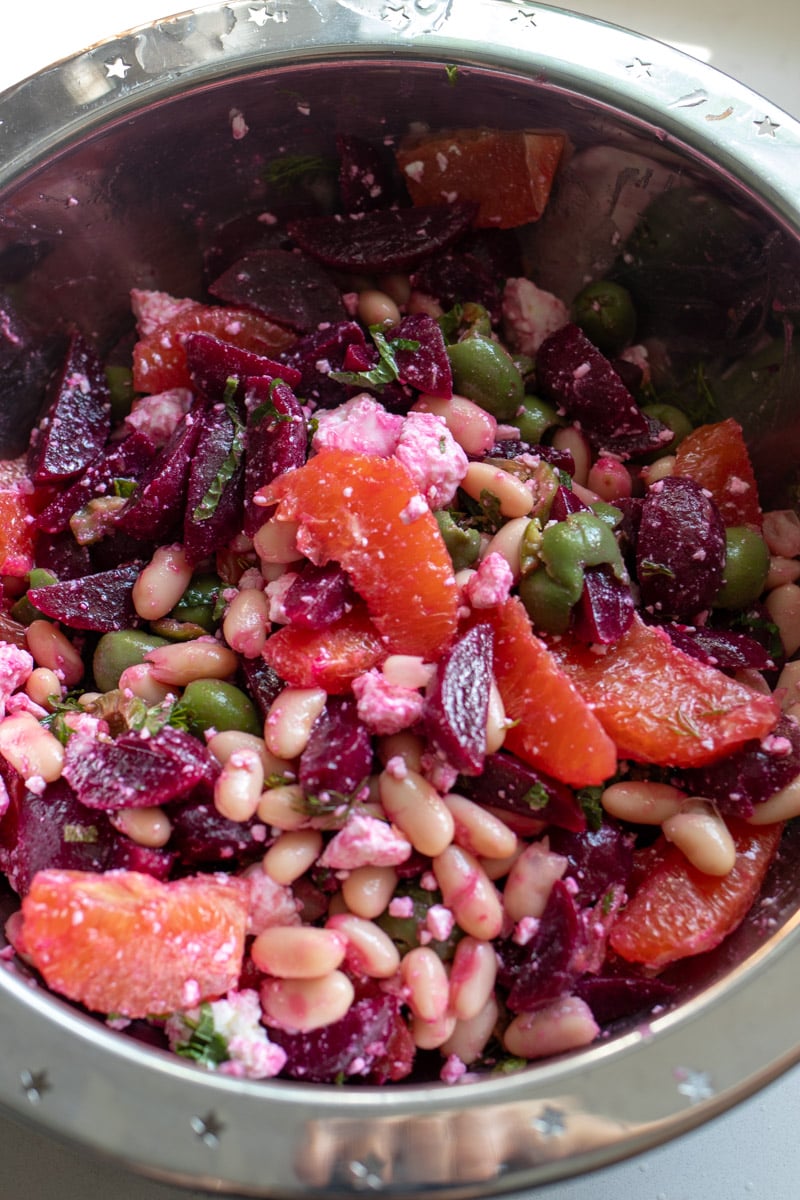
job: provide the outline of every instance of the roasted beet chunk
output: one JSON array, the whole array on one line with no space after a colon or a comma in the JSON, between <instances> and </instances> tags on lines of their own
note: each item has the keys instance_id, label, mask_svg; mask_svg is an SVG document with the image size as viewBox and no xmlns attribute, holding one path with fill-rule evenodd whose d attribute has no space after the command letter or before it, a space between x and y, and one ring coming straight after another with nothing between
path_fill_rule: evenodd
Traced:
<instances>
[{"instance_id":1,"label":"roasted beet chunk","mask_svg":"<svg viewBox=\"0 0 800 1200\"><path fill-rule=\"evenodd\" d=\"M673 643L685 653L708 665L724 670L736 670L750 668L761 671L771 669L775 665L767 650L760 642L744 633L732 630L697 627L671 623L663 626Z\"/></svg>"},{"instance_id":2,"label":"roasted beet chunk","mask_svg":"<svg viewBox=\"0 0 800 1200\"><path fill-rule=\"evenodd\" d=\"M498 982L509 989L507 1004L512 1013L532 1012L547 1005L569 990L580 972L575 964L582 934L582 923L570 890L564 880L557 880L553 885L536 933L527 945L519 945L509 939L498 946L499 969Z\"/></svg>"},{"instance_id":3,"label":"roasted beet chunk","mask_svg":"<svg viewBox=\"0 0 800 1200\"><path fill-rule=\"evenodd\" d=\"M195 564L228 543L241 527L243 510L245 469L244 462L245 428L234 405L215 404L203 414L202 425L189 471L183 539L187 558Z\"/></svg>"},{"instance_id":4,"label":"roasted beet chunk","mask_svg":"<svg viewBox=\"0 0 800 1200\"><path fill-rule=\"evenodd\" d=\"M104 451L87 469L77 481L47 504L37 517L36 522L37 528L47 533L56 534L68 528L70 517L95 497L109 494L109 488L115 480L129 480L138 481L153 461L156 451L154 443L146 434L137 431L128 436L124 441Z\"/></svg>"},{"instance_id":5,"label":"roasted beet chunk","mask_svg":"<svg viewBox=\"0 0 800 1200\"><path fill-rule=\"evenodd\" d=\"M477 212L478 205L470 202L368 212L353 218L339 216L302 218L288 224L288 231L293 240L309 255L328 266L344 271L384 273L390 271L411 269L436 252L450 245L468 230Z\"/></svg>"},{"instance_id":6,"label":"roasted beet chunk","mask_svg":"<svg viewBox=\"0 0 800 1200\"><path fill-rule=\"evenodd\" d=\"M659 481L650 488L642 506L637 540L636 563L642 604L647 610L668 616L690 618L710 605L721 584L725 561L725 528L716 504L695 481L687 477L674 476Z\"/></svg>"},{"instance_id":7,"label":"roasted beet chunk","mask_svg":"<svg viewBox=\"0 0 800 1200\"><path fill-rule=\"evenodd\" d=\"M172 830L170 845L176 852L180 861L190 866L248 861L263 855L264 849L263 841L258 843L252 835L252 823L235 822L219 814L211 799L193 797L188 800L172 806L169 811Z\"/></svg>"},{"instance_id":8,"label":"roasted beet chunk","mask_svg":"<svg viewBox=\"0 0 800 1200\"><path fill-rule=\"evenodd\" d=\"M89 808L111 811L124 808L159 805L185 796L200 784L211 785L219 769L211 754L199 740L176 729L165 727L150 738L133 732L124 734L113 742L102 742L82 733L74 733L66 746L63 776L75 790L81 802Z\"/></svg>"},{"instance_id":9,"label":"roasted beet chunk","mask_svg":"<svg viewBox=\"0 0 800 1200\"><path fill-rule=\"evenodd\" d=\"M426 314L414 314L405 317L386 335L388 343L393 347L400 381L421 391L443 399L450 399L452 395L452 372L441 330L437 322ZM411 343L416 348L402 348L401 342Z\"/></svg>"},{"instance_id":10,"label":"roasted beet chunk","mask_svg":"<svg viewBox=\"0 0 800 1200\"><path fill-rule=\"evenodd\" d=\"M132 598L132 589L143 564L138 562L96 574L29 590L29 597L32 604L47 616L62 623L70 628L106 632L127 628L134 622L135 614Z\"/></svg>"},{"instance_id":11,"label":"roasted beet chunk","mask_svg":"<svg viewBox=\"0 0 800 1200\"><path fill-rule=\"evenodd\" d=\"M676 987L659 979L636 976L595 976L587 975L576 983L572 992L588 1004L597 1022L602 1025L668 1003L676 993Z\"/></svg>"},{"instance_id":12,"label":"roasted beet chunk","mask_svg":"<svg viewBox=\"0 0 800 1200\"><path fill-rule=\"evenodd\" d=\"M577 886L574 899L581 904L594 904L616 885L625 886L633 866L634 836L607 819L598 829L572 832L561 829L553 829L549 848L569 859L567 873Z\"/></svg>"},{"instance_id":13,"label":"roasted beet chunk","mask_svg":"<svg viewBox=\"0 0 800 1200\"><path fill-rule=\"evenodd\" d=\"M438 664L437 673L426 697L424 721L428 739L433 748L458 771L467 775L479 775L486 757L486 724L493 663L493 635L490 625L480 624L473 627L448 650Z\"/></svg>"},{"instance_id":14,"label":"roasted beet chunk","mask_svg":"<svg viewBox=\"0 0 800 1200\"><path fill-rule=\"evenodd\" d=\"M236 262L209 286L209 290L215 297L229 304L252 309L272 321L300 333L307 333L317 328L320 323L339 320L345 315L339 289L317 263L303 256L279 249L252 250Z\"/></svg>"},{"instance_id":15,"label":"roasted beet chunk","mask_svg":"<svg viewBox=\"0 0 800 1200\"><path fill-rule=\"evenodd\" d=\"M324 800L325 793L348 797L367 781L372 765L371 739L367 729L358 718L356 702L352 697L329 697L324 709L313 726L308 743L300 758L299 780L307 794Z\"/></svg>"},{"instance_id":16,"label":"roasted beet chunk","mask_svg":"<svg viewBox=\"0 0 800 1200\"><path fill-rule=\"evenodd\" d=\"M294 368L259 354L234 346L208 333L196 332L188 335L184 341L190 378L193 386L204 398L212 403L221 402L224 398L229 378L237 378L240 382L243 394L244 381L247 377L280 378L291 387L299 383L301 376Z\"/></svg>"},{"instance_id":17,"label":"roasted beet chunk","mask_svg":"<svg viewBox=\"0 0 800 1200\"><path fill-rule=\"evenodd\" d=\"M634 602L629 584L619 580L607 566L588 567L584 573L584 587L580 598L573 611L572 631L575 637L588 643L605 645L614 644L632 624L634 613Z\"/></svg>"},{"instance_id":18,"label":"roasted beet chunk","mask_svg":"<svg viewBox=\"0 0 800 1200\"><path fill-rule=\"evenodd\" d=\"M351 609L358 599L346 574L337 563L331 562L321 566L307 564L284 595L283 608L289 623L307 629L321 629L337 621Z\"/></svg>"},{"instance_id":19,"label":"roasted beet chunk","mask_svg":"<svg viewBox=\"0 0 800 1200\"><path fill-rule=\"evenodd\" d=\"M184 515L186 491L190 467L201 428L201 422L197 413L189 412L179 423L169 441L145 473L135 493L116 517L115 524L122 531L140 539L156 542L166 538L181 527Z\"/></svg>"},{"instance_id":20,"label":"roasted beet chunk","mask_svg":"<svg viewBox=\"0 0 800 1200\"><path fill-rule=\"evenodd\" d=\"M289 387L282 382L265 379L248 379L246 386L249 412L245 437L246 459L244 489L244 531L252 536L270 515L266 508L257 504L255 498L258 490L279 476L300 466L305 462L307 449L307 426L302 407Z\"/></svg>"},{"instance_id":21,"label":"roasted beet chunk","mask_svg":"<svg viewBox=\"0 0 800 1200\"><path fill-rule=\"evenodd\" d=\"M485 757L482 774L477 777L462 777L458 783L458 792L477 801L524 817L533 818L573 831L580 831L586 829L586 817L571 788L561 782L554 780L509 753L496 753Z\"/></svg>"},{"instance_id":22,"label":"roasted beet chunk","mask_svg":"<svg viewBox=\"0 0 800 1200\"><path fill-rule=\"evenodd\" d=\"M543 397L562 408L571 419L579 421L587 436L597 448L613 451L624 457L655 449L673 437L667 427L647 416L637 405L633 397L607 359L589 340L577 325L568 324L543 342L536 357L536 371L537 383Z\"/></svg>"},{"instance_id":23,"label":"roasted beet chunk","mask_svg":"<svg viewBox=\"0 0 800 1200\"><path fill-rule=\"evenodd\" d=\"M273 702L286 685L274 669L261 658L250 658L240 657L240 668L247 690L257 706L261 717L265 719Z\"/></svg>"},{"instance_id":24,"label":"roasted beet chunk","mask_svg":"<svg viewBox=\"0 0 800 1200\"><path fill-rule=\"evenodd\" d=\"M771 734L762 741L752 741L722 760L707 767L684 771L680 777L680 785L691 793L714 801L721 812L733 816L746 818L752 815L756 807L800 778L800 726L797 721L787 716L782 716Z\"/></svg>"},{"instance_id":25,"label":"roasted beet chunk","mask_svg":"<svg viewBox=\"0 0 800 1200\"><path fill-rule=\"evenodd\" d=\"M32 434L28 460L29 474L36 484L58 482L75 477L93 461L103 449L110 429L110 394L102 365L94 349L78 331L73 331L63 365L50 384L47 395L48 405L45 415Z\"/></svg>"},{"instance_id":26,"label":"roasted beet chunk","mask_svg":"<svg viewBox=\"0 0 800 1200\"><path fill-rule=\"evenodd\" d=\"M373 360L371 350L367 346L364 333L360 325L353 321L338 321L301 339L284 355L285 360L302 374L296 391L306 400L313 400L319 407L334 407L345 401L353 390L330 378L331 373L345 369L363 369L363 367L345 367L345 361L350 347L354 347L366 356L364 360L371 367Z\"/></svg>"}]
</instances>

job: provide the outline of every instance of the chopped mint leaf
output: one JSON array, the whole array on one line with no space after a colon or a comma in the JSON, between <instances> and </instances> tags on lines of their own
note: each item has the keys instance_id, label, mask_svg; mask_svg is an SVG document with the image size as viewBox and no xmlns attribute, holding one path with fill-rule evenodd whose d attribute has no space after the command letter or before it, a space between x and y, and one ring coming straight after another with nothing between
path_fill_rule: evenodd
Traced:
<instances>
[{"instance_id":1,"label":"chopped mint leaf","mask_svg":"<svg viewBox=\"0 0 800 1200\"><path fill-rule=\"evenodd\" d=\"M239 383L237 378L228 378L224 395L224 405L234 430L230 448L215 477L199 504L194 509L192 515L194 520L198 522L208 520L215 513L225 488L235 473L241 461L244 450L245 438L245 427L240 418L233 399Z\"/></svg>"},{"instance_id":2,"label":"chopped mint leaf","mask_svg":"<svg viewBox=\"0 0 800 1200\"><path fill-rule=\"evenodd\" d=\"M274 185L283 190L287 189L304 176L336 173L338 167L335 161L318 156L297 154L283 156L268 163L264 173L267 182Z\"/></svg>"},{"instance_id":3,"label":"chopped mint leaf","mask_svg":"<svg viewBox=\"0 0 800 1200\"><path fill-rule=\"evenodd\" d=\"M456 64L445 64L445 70L448 82L450 86L455 86L456 82L457 82L459 69Z\"/></svg>"},{"instance_id":4,"label":"chopped mint leaf","mask_svg":"<svg viewBox=\"0 0 800 1200\"><path fill-rule=\"evenodd\" d=\"M338 382L361 387L370 387L380 392L384 385L399 379L399 370L396 359L396 350L415 352L420 348L420 343L414 339L398 338L389 343L378 325L372 325L369 330L379 355L379 362L371 370L357 372L335 371L330 373L330 378Z\"/></svg>"},{"instance_id":5,"label":"chopped mint leaf","mask_svg":"<svg viewBox=\"0 0 800 1200\"><path fill-rule=\"evenodd\" d=\"M213 1018L213 1012L209 1003L205 1002L199 1007L200 1016L196 1021L184 1015L182 1019L190 1031L187 1041L174 1045L175 1053L182 1057L191 1059L204 1066L215 1067L229 1059L227 1043L223 1036L216 1031Z\"/></svg>"},{"instance_id":6,"label":"chopped mint leaf","mask_svg":"<svg viewBox=\"0 0 800 1200\"><path fill-rule=\"evenodd\" d=\"M138 485L135 480L123 478L115 478L112 482L112 492L115 497L122 498L128 498L134 494Z\"/></svg>"},{"instance_id":7,"label":"chopped mint leaf","mask_svg":"<svg viewBox=\"0 0 800 1200\"><path fill-rule=\"evenodd\" d=\"M588 828L594 832L602 827L604 813L601 802L601 797L604 789L600 786L580 788L576 793L576 798L582 809L586 818Z\"/></svg>"},{"instance_id":8,"label":"chopped mint leaf","mask_svg":"<svg viewBox=\"0 0 800 1200\"><path fill-rule=\"evenodd\" d=\"M540 781L536 781L528 790L522 798L523 802L527 804L532 810L539 810L545 808L549 802L550 797L544 785Z\"/></svg>"}]
</instances>

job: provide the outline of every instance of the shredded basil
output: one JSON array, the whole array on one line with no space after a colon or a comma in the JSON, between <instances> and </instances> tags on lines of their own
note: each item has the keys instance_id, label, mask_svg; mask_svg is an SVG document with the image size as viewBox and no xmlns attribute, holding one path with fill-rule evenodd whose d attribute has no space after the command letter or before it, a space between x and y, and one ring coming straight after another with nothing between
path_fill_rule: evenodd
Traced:
<instances>
[{"instance_id":1,"label":"shredded basil","mask_svg":"<svg viewBox=\"0 0 800 1200\"><path fill-rule=\"evenodd\" d=\"M420 349L420 343L414 339L398 338L389 343L378 325L372 325L369 330L379 355L379 360L376 366L366 371L356 372L338 371L330 372L330 378L338 382L361 387L370 387L379 391L388 383L399 380L399 370L396 358L396 350L415 352Z\"/></svg>"},{"instance_id":2,"label":"shredded basil","mask_svg":"<svg viewBox=\"0 0 800 1200\"><path fill-rule=\"evenodd\" d=\"M241 461L245 443L245 427L240 418L234 400L234 396L239 383L238 378L229 378L226 385L224 396L225 409L233 425L233 436L229 450L214 479L200 502L194 509L192 515L194 520L200 522L210 519L216 511L225 488L235 473Z\"/></svg>"},{"instance_id":3,"label":"shredded basil","mask_svg":"<svg viewBox=\"0 0 800 1200\"><path fill-rule=\"evenodd\" d=\"M133 495L138 486L135 480L124 478L115 478L112 482L112 492L115 497L122 498L128 498Z\"/></svg>"},{"instance_id":4,"label":"shredded basil","mask_svg":"<svg viewBox=\"0 0 800 1200\"><path fill-rule=\"evenodd\" d=\"M213 1012L209 1003L205 1002L200 1007L200 1016L196 1021L185 1016L181 1017L190 1031L187 1041L178 1044L174 1047L175 1053L182 1057L191 1059L205 1066L215 1067L229 1059L227 1043L224 1037L215 1030Z\"/></svg>"},{"instance_id":5,"label":"shredded basil","mask_svg":"<svg viewBox=\"0 0 800 1200\"><path fill-rule=\"evenodd\" d=\"M588 828L593 831L600 829L603 823L603 811L601 799L603 788L599 786L588 786L577 790L576 798L586 818Z\"/></svg>"},{"instance_id":6,"label":"shredded basil","mask_svg":"<svg viewBox=\"0 0 800 1200\"><path fill-rule=\"evenodd\" d=\"M536 781L522 797L522 801L528 805L533 810L539 810L545 808L549 802L550 798L546 788L540 781Z\"/></svg>"},{"instance_id":7,"label":"shredded basil","mask_svg":"<svg viewBox=\"0 0 800 1200\"><path fill-rule=\"evenodd\" d=\"M285 156L273 160L267 164L264 174L267 182L281 189L287 189L298 180L307 175L335 173L338 169L337 165L331 160L319 156L298 154Z\"/></svg>"}]
</instances>

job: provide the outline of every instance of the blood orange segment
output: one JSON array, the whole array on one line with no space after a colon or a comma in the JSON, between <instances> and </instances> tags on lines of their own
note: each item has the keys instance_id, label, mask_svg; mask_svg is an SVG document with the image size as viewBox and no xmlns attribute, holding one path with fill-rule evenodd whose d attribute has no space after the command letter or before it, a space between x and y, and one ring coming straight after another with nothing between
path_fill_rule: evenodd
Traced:
<instances>
[{"instance_id":1,"label":"blood orange segment","mask_svg":"<svg viewBox=\"0 0 800 1200\"><path fill-rule=\"evenodd\" d=\"M765 737L775 725L780 712L771 696L759 694L677 649L663 630L645 625L637 615L628 631L601 655L589 647L567 639L552 641L550 647L556 660L592 708L617 747L620 757L656 764L682 767L714 762L749 739Z\"/></svg>"},{"instance_id":2,"label":"blood orange segment","mask_svg":"<svg viewBox=\"0 0 800 1200\"><path fill-rule=\"evenodd\" d=\"M750 525L760 528L762 521L757 484L741 427L734 419L729 418L721 422L698 427L681 442L676 452L675 474L688 476L710 492L719 508L726 526Z\"/></svg>"},{"instance_id":3,"label":"blood orange segment","mask_svg":"<svg viewBox=\"0 0 800 1200\"><path fill-rule=\"evenodd\" d=\"M330 694L342 694L348 692L355 677L377 665L387 656L377 628L364 610L357 609L322 629L310 630L295 626L286 626L269 638L263 652L264 659L288 685L299 687L322 687Z\"/></svg>"},{"instance_id":4,"label":"blood orange segment","mask_svg":"<svg viewBox=\"0 0 800 1200\"><path fill-rule=\"evenodd\" d=\"M737 856L732 872L724 877L705 875L691 865L680 850L663 842L650 855L647 874L631 900L617 918L610 935L610 945L621 958L659 969L674 961L711 950L737 928L756 899L780 841L783 825L755 827L731 818L728 822L736 846Z\"/></svg>"},{"instance_id":5,"label":"blood orange segment","mask_svg":"<svg viewBox=\"0 0 800 1200\"><path fill-rule=\"evenodd\" d=\"M490 622L494 631L494 674L509 720L516 722L506 733L505 747L524 761L561 781L577 787L599 785L615 773L617 762L615 747L586 702L559 667L547 647L534 635L526 612L519 599L511 598L501 607L483 611L479 617Z\"/></svg>"},{"instance_id":6,"label":"blood orange segment","mask_svg":"<svg viewBox=\"0 0 800 1200\"><path fill-rule=\"evenodd\" d=\"M267 504L280 503L276 519L299 521L297 545L316 565L336 560L348 574L356 591L364 600L388 652L419 655L428 661L436 660L451 641L456 631L458 598L452 563L432 513L426 510L418 517L414 512L419 490L400 462L354 451L324 450L298 469L286 474L261 490Z\"/></svg>"},{"instance_id":7,"label":"blood orange segment","mask_svg":"<svg viewBox=\"0 0 800 1200\"><path fill-rule=\"evenodd\" d=\"M480 227L512 228L536 220L542 215L548 200L554 176L562 156L566 140L563 134L520 131L476 130L472 129L422 135L405 140L398 149L397 160L415 206L473 200L480 204L475 224Z\"/></svg>"},{"instance_id":8,"label":"blood orange segment","mask_svg":"<svg viewBox=\"0 0 800 1200\"><path fill-rule=\"evenodd\" d=\"M22 942L28 955L51 989L96 1011L140 1018L193 1006L203 1000L219 997L235 986L241 970L250 890L244 881L221 875L196 876L163 883L148 875L122 869L101 874L66 870L38 871L22 904Z\"/></svg>"},{"instance_id":9,"label":"blood orange segment","mask_svg":"<svg viewBox=\"0 0 800 1200\"><path fill-rule=\"evenodd\" d=\"M184 340L189 333L199 332L209 334L237 347L270 357L291 346L297 338L293 333L246 309L207 306L196 304L177 315L137 342L133 351L133 386L136 391L154 394L173 388L191 386Z\"/></svg>"},{"instance_id":10,"label":"blood orange segment","mask_svg":"<svg viewBox=\"0 0 800 1200\"><path fill-rule=\"evenodd\" d=\"M33 551L34 521L30 498L18 487L13 485L0 489L0 575L12 576L18 578L24 577L34 565Z\"/></svg>"}]
</instances>

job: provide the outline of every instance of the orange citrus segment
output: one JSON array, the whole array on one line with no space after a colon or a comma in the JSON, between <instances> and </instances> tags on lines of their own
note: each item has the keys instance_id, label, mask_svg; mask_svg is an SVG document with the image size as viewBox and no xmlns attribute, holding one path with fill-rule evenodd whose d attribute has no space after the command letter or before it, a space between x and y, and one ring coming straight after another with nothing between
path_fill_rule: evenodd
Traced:
<instances>
[{"instance_id":1,"label":"orange citrus segment","mask_svg":"<svg viewBox=\"0 0 800 1200\"><path fill-rule=\"evenodd\" d=\"M710 492L719 508L726 526L750 525L760 528L762 521L757 484L741 427L734 419L729 418L723 421L698 427L681 442L676 451L675 473L692 479Z\"/></svg>"},{"instance_id":2,"label":"orange citrus segment","mask_svg":"<svg viewBox=\"0 0 800 1200\"><path fill-rule=\"evenodd\" d=\"M364 610L357 609L322 629L312 630L289 626L280 629L268 639L262 655L265 660L288 685L301 688L322 687L331 695L348 692L355 677L377 665L387 656L377 629Z\"/></svg>"}]
</instances>

